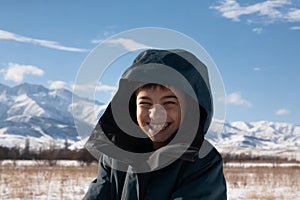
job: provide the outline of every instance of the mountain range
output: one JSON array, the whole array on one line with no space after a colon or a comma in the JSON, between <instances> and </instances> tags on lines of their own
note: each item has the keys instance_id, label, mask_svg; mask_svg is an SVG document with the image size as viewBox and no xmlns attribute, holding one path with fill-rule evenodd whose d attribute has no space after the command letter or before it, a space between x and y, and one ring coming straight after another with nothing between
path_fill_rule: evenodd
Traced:
<instances>
[{"instance_id":1,"label":"mountain range","mask_svg":"<svg viewBox=\"0 0 300 200\"><path fill-rule=\"evenodd\" d=\"M106 106L102 103L77 96L70 91L65 89L49 89L40 85L25 83L12 87L0 84L0 146L4 146L11 147L15 146L24 147L26 138L30 139L31 148L46 147L54 142L59 146L63 146L66 140L75 148L82 148L83 142L90 133ZM265 155L279 154L291 158L295 158L300 160L300 126L291 123L264 121L249 122L236 121L238 122L225 122L222 131L217 131L212 128L207 135L207 139L217 147L221 152L229 152L240 153L247 152L252 154ZM80 137L77 131L76 125L80 124Z\"/></svg>"},{"instance_id":2,"label":"mountain range","mask_svg":"<svg viewBox=\"0 0 300 200\"><path fill-rule=\"evenodd\" d=\"M0 145L9 147L16 146L24 146L26 137L30 139L30 143L32 147L46 146L54 142L58 145L62 145L67 139L70 144L80 141L84 135L79 136L76 128L76 124L80 124L80 128L84 127L85 136L89 135L94 125L97 121L98 116L106 105L73 95L71 91L64 89L48 89L40 85L24 83L13 87L9 87L0 83Z\"/></svg>"}]
</instances>

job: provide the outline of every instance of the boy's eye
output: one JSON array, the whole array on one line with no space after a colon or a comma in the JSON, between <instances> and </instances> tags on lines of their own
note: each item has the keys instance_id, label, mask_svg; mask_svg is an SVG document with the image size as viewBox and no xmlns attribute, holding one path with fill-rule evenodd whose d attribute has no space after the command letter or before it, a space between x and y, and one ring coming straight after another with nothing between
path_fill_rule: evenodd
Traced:
<instances>
[{"instance_id":1,"label":"boy's eye","mask_svg":"<svg viewBox=\"0 0 300 200\"><path fill-rule=\"evenodd\" d=\"M146 102L139 102L139 104L147 104L147 105L152 103Z\"/></svg>"},{"instance_id":2,"label":"boy's eye","mask_svg":"<svg viewBox=\"0 0 300 200\"><path fill-rule=\"evenodd\" d=\"M177 105L177 102L173 101L166 101L168 102L164 102L163 105L169 107L171 107Z\"/></svg>"},{"instance_id":3,"label":"boy's eye","mask_svg":"<svg viewBox=\"0 0 300 200\"><path fill-rule=\"evenodd\" d=\"M142 106L147 107L151 107L152 104L148 102L139 102L139 105Z\"/></svg>"},{"instance_id":4,"label":"boy's eye","mask_svg":"<svg viewBox=\"0 0 300 200\"><path fill-rule=\"evenodd\" d=\"M170 104L176 104L176 102L172 101L168 101L164 103L165 105Z\"/></svg>"}]
</instances>

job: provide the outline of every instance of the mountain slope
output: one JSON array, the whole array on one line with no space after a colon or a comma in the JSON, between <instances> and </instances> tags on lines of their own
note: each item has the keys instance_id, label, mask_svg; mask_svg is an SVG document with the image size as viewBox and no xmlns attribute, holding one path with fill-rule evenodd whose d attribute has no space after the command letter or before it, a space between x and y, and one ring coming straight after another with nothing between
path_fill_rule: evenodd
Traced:
<instances>
[{"instance_id":1,"label":"mountain slope","mask_svg":"<svg viewBox=\"0 0 300 200\"><path fill-rule=\"evenodd\" d=\"M73 114L74 113L77 121L83 125L88 135L92 129L97 120L97 115L93 114L97 111L98 115L105 106L98 102L93 102L89 100L81 98L64 89L50 90L40 85L36 85L25 83L11 88L4 85L0 85L0 136L1 140L0 145L9 146L19 145L22 146L26 137L29 137L32 143L39 146L51 140L62 141L66 139L70 141L71 143L80 140L74 121ZM72 102L72 98L76 98L76 101Z\"/></svg>"},{"instance_id":2,"label":"mountain slope","mask_svg":"<svg viewBox=\"0 0 300 200\"><path fill-rule=\"evenodd\" d=\"M290 158L294 158L300 161L300 126L289 123L278 122L262 121L253 122L245 123L247 122L236 121L238 122L225 123L223 132L220 134L213 133L213 132L208 135L208 139L215 145L223 152L233 154L248 153L246 154L256 155L281 156Z\"/></svg>"}]
</instances>

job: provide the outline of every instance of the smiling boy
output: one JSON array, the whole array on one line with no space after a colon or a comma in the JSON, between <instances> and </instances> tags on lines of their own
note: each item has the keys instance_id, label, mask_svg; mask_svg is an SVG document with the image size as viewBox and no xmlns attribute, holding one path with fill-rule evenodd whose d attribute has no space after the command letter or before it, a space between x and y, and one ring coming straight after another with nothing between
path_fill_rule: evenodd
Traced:
<instances>
[{"instance_id":1,"label":"smiling boy","mask_svg":"<svg viewBox=\"0 0 300 200\"><path fill-rule=\"evenodd\" d=\"M177 131L180 125L181 119L181 109L178 98L176 96L171 90L161 85L155 84L148 84L141 87L137 90L137 120L138 124L145 133L150 138L153 143L154 150L165 145L167 140Z\"/></svg>"},{"instance_id":2,"label":"smiling boy","mask_svg":"<svg viewBox=\"0 0 300 200\"><path fill-rule=\"evenodd\" d=\"M179 199L184 200L189 199L221 200L226 199L226 183L224 178L222 158L218 151L203 138L211 124L213 109L212 96L206 66L192 54L184 50L163 50L151 49L140 53L129 68L125 72L120 80L118 90L100 119L86 144L87 149L95 155L100 154L98 176L91 184L84 198L86 200L104 199L109 200L171 200Z\"/></svg>"}]
</instances>

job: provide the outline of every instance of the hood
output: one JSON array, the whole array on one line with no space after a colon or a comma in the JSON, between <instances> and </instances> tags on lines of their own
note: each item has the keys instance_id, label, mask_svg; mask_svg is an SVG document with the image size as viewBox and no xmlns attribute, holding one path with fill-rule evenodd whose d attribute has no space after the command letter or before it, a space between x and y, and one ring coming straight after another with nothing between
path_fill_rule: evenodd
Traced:
<instances>
[{"instance_id":1,"label":"hood","mask_svg":"<svg viewBox=\"0 0 300 200\"><path fill-rule=\"evenodd\" d=\"M170 158L175 157L192 161L196 158L212 119L213 107L212 98L207 67L197 58L189 52L181 49L167 50L150 49L144 51L137 56L131 66L125 71L120 80L118 90L102 115L86 144L86 148L95 156L100 156L100 154L105 154L111 157L132 165L133 160L138 161L140 167L142 161L148 163L149 159L154 159L156 164L149 168L154 168L158 166L161 160L166 160L166 157ZM151 140L145 136L137 124L135 115L136 111L135 90L140 86L149 83L154 83L177 88L184 93L185 99L184 119L177 133L171 137L168 145L156 151L153 150Z\"/></svg>"}]
</instances>

